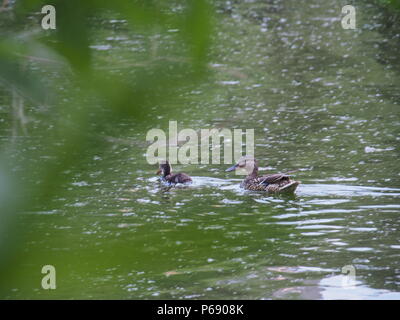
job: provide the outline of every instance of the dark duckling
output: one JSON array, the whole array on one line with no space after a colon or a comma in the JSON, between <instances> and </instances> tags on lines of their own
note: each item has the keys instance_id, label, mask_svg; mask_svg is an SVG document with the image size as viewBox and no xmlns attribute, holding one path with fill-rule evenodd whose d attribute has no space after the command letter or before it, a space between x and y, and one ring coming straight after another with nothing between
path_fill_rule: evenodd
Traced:
<instances>
[{"instance_id":1,"label":"dark duckling","mask_svg":"<svg viewBox=\"0 0 400 320\"><path fill-rule=\"evenodd\" d=\"M238 163L231 167L225 171L232 171L238 168L244 169L247 175L243 182L241 183L241 187L247 190L258 191L265 191L271 193L293 193L301 182L297 181L291 180L289 175L281 173L258 176L258 161L252 157L247 156L241 158Z\"/></svg>"},{"instance_id":2,"label":"dark duckling","mask_svg":"<svg viewBox=\"0 0 400 320\"><path fill-rule=\"evenodd\" d=\"M161 161L159 165L159 169L157 172L158 175L161 174L161 180L167 183L172 184L183 183L181 184L191 183L192 181L191 177L188 175L184 173L172 173L172 168L168 161L164 160L166 161Z\"/></svg>"}]
</instances>

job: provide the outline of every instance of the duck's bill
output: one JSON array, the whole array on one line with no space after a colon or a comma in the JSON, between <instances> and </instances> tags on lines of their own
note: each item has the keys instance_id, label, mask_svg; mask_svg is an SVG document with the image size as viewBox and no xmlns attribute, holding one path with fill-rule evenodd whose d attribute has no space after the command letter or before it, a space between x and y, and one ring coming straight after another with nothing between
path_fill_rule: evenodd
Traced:
<instances>
[{"instance_id":1,"label":"duck's bill","mask_svg":"<svg viewBox=\"0 0 400 320\"><path fill-rule=\"evenodd\" d=\"M234 171L237 167L236 163L235 165L225 170L227 172Z\"/></svg>"}]
</instances>

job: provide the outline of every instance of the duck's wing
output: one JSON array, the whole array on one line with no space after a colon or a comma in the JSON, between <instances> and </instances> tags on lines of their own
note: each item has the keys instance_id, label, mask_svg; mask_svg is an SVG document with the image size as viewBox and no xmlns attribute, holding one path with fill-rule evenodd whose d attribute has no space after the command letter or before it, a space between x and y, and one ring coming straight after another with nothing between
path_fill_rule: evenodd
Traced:
<instances>
[{"instance_id":1,"label":"duck's wing","mask_svg":"<svg viewBox=\"0 0 400 320\"><path fill-rule=\"evenodd\" d=\"M275 174L265 175L258 178L259 185L260 184L266 184L266 185L279 183L280 182L284 180L289 180L290 178L290 176L286 174L284 174L278 173L280 174Z\"/></svg>"}]
</instances>

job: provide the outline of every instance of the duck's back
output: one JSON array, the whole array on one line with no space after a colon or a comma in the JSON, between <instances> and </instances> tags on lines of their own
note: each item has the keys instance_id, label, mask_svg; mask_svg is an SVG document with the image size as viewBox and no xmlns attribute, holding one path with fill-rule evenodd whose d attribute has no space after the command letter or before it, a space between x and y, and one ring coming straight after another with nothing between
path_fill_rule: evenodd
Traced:
<instances>
[{"instance_id":1,"label":"duck's back","mask_svg":"<svg viewBox=\"0 0 400 320\"><path fill-rule=\"evenodd\" d=\"M277 174L271 174L252 178L248 178L243 181L241 186L245 189L255 191L265 191L274 193L279 192L294 192L299 184L299 182L291 180L289 175L279 173Z\"/></svg>"},{"instance_id":2,"label":"duck's back","mask_svg":"<svg viewBox=\"0 0 400 320\"><path fill-rule=\"evenodd\" d=\"M266 184L264 185L275 184L286 184L289 180L290 182L290 176L285 174L277 173L279 174L272 174L266 175L259 177L258 178L259 183Z\"/></svg>"}]
</instances>

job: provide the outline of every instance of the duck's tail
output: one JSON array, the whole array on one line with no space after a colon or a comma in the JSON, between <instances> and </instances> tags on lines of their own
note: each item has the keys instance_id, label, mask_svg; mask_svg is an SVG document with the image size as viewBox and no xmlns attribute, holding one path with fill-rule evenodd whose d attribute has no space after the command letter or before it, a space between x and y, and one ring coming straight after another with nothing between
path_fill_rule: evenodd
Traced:
<instances>
[{"instance_id":1,"label":"duck's tail","mask_svg":"<svg viewBox=\"0 0 400 320\"><path fill-rule=\"evenodd\" d=\"M279 189L279 192L284 193L291 193L295 192L296 189L300 183L300 181L291 181L291 182L287 184Z\"/></svg>"}]
</instances>

